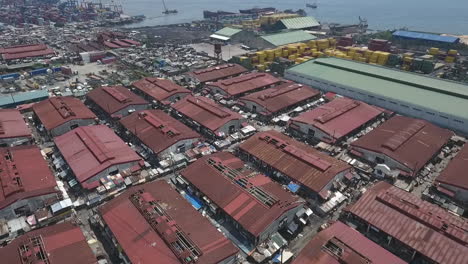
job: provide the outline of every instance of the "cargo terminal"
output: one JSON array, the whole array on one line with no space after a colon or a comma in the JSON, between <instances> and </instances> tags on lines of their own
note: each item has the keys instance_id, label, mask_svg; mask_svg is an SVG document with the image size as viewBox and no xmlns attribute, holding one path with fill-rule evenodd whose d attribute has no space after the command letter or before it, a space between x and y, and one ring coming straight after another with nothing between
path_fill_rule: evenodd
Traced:
<instances>
[{"instance_id":1,"label":"cargo terminal","mask_svg":"<svg viewBox=\"0 0 468 264\"><path fill-rule=\"evenodd\" d=\"M332 92L358 100L408 116L424 119L437 125L468 135L468 120L466 114L468 107L468 91L467 86L459 83L423 76L418 74L410 73L348 60L333 58L321 58L306 62L286 70L285 78L314 87L326 92Z\"/></svg>"}]
</instances>

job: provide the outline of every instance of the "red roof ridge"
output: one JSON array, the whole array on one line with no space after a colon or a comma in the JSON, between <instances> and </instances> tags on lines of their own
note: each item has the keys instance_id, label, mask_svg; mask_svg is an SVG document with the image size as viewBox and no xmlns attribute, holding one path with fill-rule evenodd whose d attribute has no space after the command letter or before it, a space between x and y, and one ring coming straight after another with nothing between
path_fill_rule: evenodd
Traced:
<instances>
[{"instance_id":1,"label":"red roof ridge","mask_svg":"<svg viewBox=\"0 0 468 264\"><path fill-rule=\"evenodd\" d=\"M188 97L187 100L189 102L221 118L225 118L229 116L231 115L227 112L216 106L212 104L207 101L198 98L192 97Z\"/></svg>"},{"instance_id":2,"label":"red roof ridge","mask_svg":"<svg viewBox=\"0 0 468 264\"><path fill-rule=\"evenodd\" d=\"M150 78L145 78L145 80L154 85L159 87L164 90L168 92L172 92L176 90L178 89L174 87L169 88L166 86L160 84L160 83L158 82L163 81L167 79Z\"/></svg>"},{"instance_id":3,"label":"red roof ridge","mask_svg":"<svg viewBox=\"0 0 468 264\"><path fill-rule=\"evenodd\" d=\"M303 85L301 84L294 83L282 89L277 89L279 90L274 91L269 94L260 95L258 98L264 101L264 100L276 97L292 91L294 91L303 87Z\"/></svg>"},{"instance_id":4,"label":"red roof ridge","mask_svg":"<svg viewBox=\"0 0 468 264\"><path fill-rule=\"evenodd\" d=\"M217 66L215 67L207 68L199 70L192 72L195 74L200 74L204 73L211 72L227 68L231 67L235 67L237 65L231 64L226 64L224 65Z\"/></svg>"},{"instance_id":5,"label":"red roof ridge","mask_svg":"<svg viewBox=\"0 0 468 264\"><path fill-rule=\"evenodd\" d=\"M167 136L172 137L180 134L180 132L168 123L160 119L151 112L147 111L142 111L137 114L141 117L146 121L152 126L157 129L161 130L164 135L169 135Z\"/></svg>"},{"instance_id":6,"label":"red roof ridge","mask_svg":"<svg viewBox=\"0 0 468 264\"><path fill-rule=\"evenodd\" d=\"M267 76L266 74L262 73L259 73L255 74L248 74L234 78L229 79L220 81L220 85L221 84L225 86L228 86L248 81L262 77Z\"/></svg>"},{"instance_id":7,"label":"red roof ridge","mask_svg":"<svg viewBox=\"0 0 468 264\"><path fill-rule=\"evenodd\" d=\"M5 161L5 166L1 166L3 171L0 170L0 179L2 186L4 197L8 197L16 193L21 192L25 190L21 180L21 178L17 170L15 162L11 153L10 149L6 149L6 152L4 156L4 159L0 160L0 164Z\"/></svg>"},{"instance_id":8,"label":"red roof ridge","mask_svg":"<svg viewBox=\"0 0 468 264\"><path fill-rule=\"evenodd\" d=\"M76 115L68 104L64 101L62 97L53 97L49 99L54 108L59 112L61 116L65 119L71 116L76 116Z\"/></svg>"},{"instance_id":9,"label":"red roof ridge","mask_svg":"<svg viewBox=\"0 0 468 264\"><path fill-rule=\"evenodd\" d=\"M116 89L116 87L112 86L108 86L106 87L102 87L102 89L110 95L119 102L122 103L126 103L132 101L130 100L132 99L125 95L121 92Z\"/></svg>"},{"instance_id":10,"label":"red roof ridge","mask_svg":"<svg viewBox=\"0 0 468 264\"><path fill-rule=\"evenodd\" d=\"M395 151L397 149L415 135L422 129L427 125L424 121L415 119L408 123L406 127L400 130L389 138L384 142L382 143L382 147L385 147L391 150L391 151Z\"/></svg>"},{"instance_id":11,"label":"red roof ridge","mask_svg":"<svg viewBox=\"0 0 468 264\"><path fill-rule=\"evenodd\" d=\"M107 161L115 158L115 156L112 156L110 151L107 149L105 145L97 143L103 141L97 137L93 132L89 130L77 129L76 132L77 135L83 143L90 151L96 158L101 163L103 163Z\"/></svg>"},{"instance_id":12,"label":"red roof ridge","mask_svg":"<svg viewBox=\"0 0 468 264\"><path fill-rule=\"evenodd\" d=\"M314 119L316 120L323 124L347 112L359 106L360 102L353 100L351 102L347 104L340 107L334 108L330 108L331 112L326 113L321 115Z\"/></svg>"}]
</instances>

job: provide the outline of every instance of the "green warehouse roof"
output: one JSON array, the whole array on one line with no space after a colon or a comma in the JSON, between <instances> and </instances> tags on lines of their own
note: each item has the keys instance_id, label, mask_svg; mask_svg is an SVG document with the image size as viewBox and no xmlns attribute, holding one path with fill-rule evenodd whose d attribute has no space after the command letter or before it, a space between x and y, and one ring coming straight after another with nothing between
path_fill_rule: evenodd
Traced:
<instances>
[{"instance_id":1,"label":"green warehouse roof","mask_svg":"<svg viewBox=\"0 0 468 264\"><path fill-rule=\"evenodd\" d=\"M223 36L227 37L231 37L236 34L242 31L243 30L227 27L225 27L220 30L215 32L214 34Z\"/></svg>"},{"instance_id":2,"label":"green warehouse roof","mask_svg":"<svg viewBox=\"0 0 468 264\"><path fill-rule=\"evenodd\" d=\"M304 63L291 68L286 72L290 73L314 77L340 85L352 87L357 91L361 91L370 94L379 95L386 98L414 105L418 105L427 109L465 119L468 112L468 86L463 84L424 76L412 73L405 72L348 60L333 58L321 58Z\"/></svg>"},{"instance_id":3,"label":"green warehouse roof","mask_svg":"<svg viewBox=\"0 0 468 264\"><path fill-rule=\"evenodd\" d=\"M262 36L261 38L275 46L279 46L294 43L303 42L316 39L316 36L310 34L304 31L298 30L300 31L293 31L287 32L268 35Z\"/></svg>"},{"instance_id":4,"label":"green warehouse roof","mask_svg":"<svg viewBox=\"0 0 468 264\"><path fill-rule=\"evenodd\" d=\"M294 18L282 19L281 22L288 29L301 29L315 27L320 26L320 23L313 17L307 16L309 17L298 17Z\"/></svg>"}]
</instances>

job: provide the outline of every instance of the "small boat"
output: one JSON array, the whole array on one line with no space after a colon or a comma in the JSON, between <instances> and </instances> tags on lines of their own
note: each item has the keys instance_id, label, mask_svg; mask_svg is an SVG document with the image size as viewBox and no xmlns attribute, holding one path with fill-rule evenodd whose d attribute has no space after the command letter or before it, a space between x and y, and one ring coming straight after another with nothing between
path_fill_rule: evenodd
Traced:
<instances>
[{"instance_id":1,"label":"small boat","mask_svg":"<svg viewBox=\"0 0 468 264\"><path fill-rule=\"evenodd\" d=\"M306 6L306 7L316 9L318 7L316 3L310 4L311 3L307 3Z\"/></svg>"}]
</instances>

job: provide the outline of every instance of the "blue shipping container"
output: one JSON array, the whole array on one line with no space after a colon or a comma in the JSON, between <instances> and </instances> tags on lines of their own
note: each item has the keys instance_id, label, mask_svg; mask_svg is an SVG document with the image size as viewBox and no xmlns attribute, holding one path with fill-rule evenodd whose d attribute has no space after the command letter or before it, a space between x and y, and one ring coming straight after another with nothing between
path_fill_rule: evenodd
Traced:
<instances>
[{"instance_id":1,"label":"blue shipping container","mask_svg":"<svg viewBox=\"0 0 468 264\"><path fill-rule=\"evenodd\" d=\"M35 70L29 72L30 75L33 76L42 74L46 74L48 69L47 68L44 68Z\"/></svg>"},{"instance_id":2,"label":"blue shipping container","mask_svg":"<svg viewBox=\"0 0 468 264\"><path fill-rule=\"evenodd\" d=\"M53 68L53 72L61 72L61 69L63 68L59 67L55 67L57 68Z\"/></svg>"},{"instance_id":3,"label":"blue shipping container","mask_svg":"<svg viewBox=\"0 0 468 264\"><path fill-rule=\"evenodd\" d=\"M11 77L15 78L15 79L20 77L20 74L18 73L13 73L9 74L2 75L1 74L0 79L12 78Z\"/></svg>"}]
</instances>

